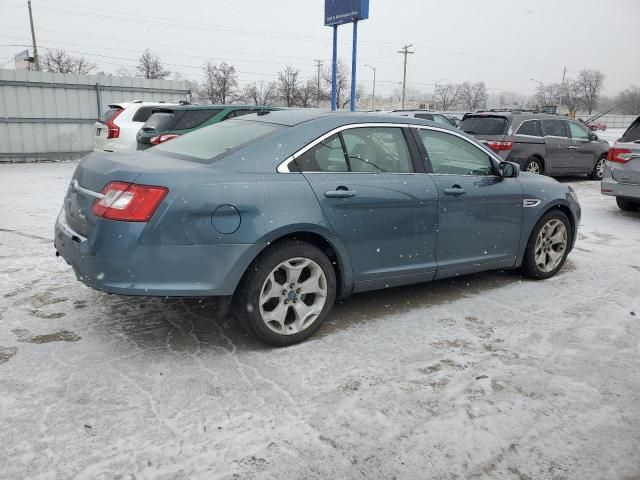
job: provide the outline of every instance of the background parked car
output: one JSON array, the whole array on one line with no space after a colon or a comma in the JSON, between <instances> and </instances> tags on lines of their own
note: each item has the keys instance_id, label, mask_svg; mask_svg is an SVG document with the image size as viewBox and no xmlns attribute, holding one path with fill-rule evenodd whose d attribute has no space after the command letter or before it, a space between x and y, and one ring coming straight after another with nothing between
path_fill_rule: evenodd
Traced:
<instances>
[{"instance_id":1,"label":"background parked car","mask_svg":"<svg viewBox=\"0 0 640 480\"><path fill-rule=\"evenodd\" d=\"M395 115L405 116L410 117L433 121L444 125L449 126L458 127L455 123L443 114L426 110L393 110L391 113Z\"/></svg>"},{"instance_id":2,"label":"background parked car","mask_svg":"<svg viewBox=\"0 0 640 480\"><path fill-rule=\"evenodd\" d=\"M178 106L180 103L153 102L133 101L131 102L121 102L108 105L103 114L100 120L95 123L94 150L98 151L117 152L127 152L136 151L136 135L139 130L152 114L153 108L161 106Z\"/></svg>"},{"instance_id":3,"label":"background parked car","mask_svg":"<svg viewBox=\"0 0 640 480\"><path fill-rule=\"evenodd\" d=\"M605 195L615 196L620 209L628 211L635 211L640 209L640 116L633 121L621 138L617 140L609 151L601 186L601 192Z\"/></svg>"},{"instance_id":4,"label":"background parked car","mask_svg":"<svg viewBox=\"0 0 640 480\"><path fill-rule=\"evenodd\" d=\"M553 114L523 113L518 111L504 112L489 111L469 114L465 115L459 128L483 141L503 158L519 164L524 171L552 176L587 174L596 179L602 179L604 172L604 166L609 146L607 142L599 139L597 135L589 130L580 122Z\"/></svg>"},{"instance_id":5,"label":"background parked car","mask_svg":"<svg viewBox=\"0 0 640 480\"><path fill-rule=\"evenodd\" d=\"M251 105L184 105L171 107L164 106L154 108L152 114L138 132L136 137L138 150L144 150L154 145L167 141L191 131L229 119L252 113L276 110L277 108Z\"/></svg>"}]
</instances>

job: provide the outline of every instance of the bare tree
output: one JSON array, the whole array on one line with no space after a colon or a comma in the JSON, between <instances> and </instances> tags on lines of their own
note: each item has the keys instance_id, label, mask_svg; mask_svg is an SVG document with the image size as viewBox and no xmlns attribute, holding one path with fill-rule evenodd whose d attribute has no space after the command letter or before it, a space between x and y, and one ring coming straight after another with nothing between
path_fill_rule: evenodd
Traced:
<instances>
[{"instance_id":1,"label":"bare tree","mask_svg":"<svg viewBox=\"0 0 640 480\"><path fill-rule=\"evenodd\" d=\"M603 87L604 79L604 74L598 70L591 70L585 69L580 72L577 81L582 91L583 99L585 108L587 109L589 114L597 107L598 99L600 93Z\"/></svg>"},{"instance_id":2,"label":"bare tree","mask_svg":"<svg viewBox=\"0 0 640 480\"><path fill-rule=\"evenodd\" d=\"M439 109L446 111L450 109L457 103L460 89L460 86L456 84L436 84L434 91L434 97Z\"/></svg>"},{"instance_id":3,"label":"bare tree","mask_svg":"<svg viewBox=\"0 0 640 480\"><path fill-rule=\"evenodd\" d=\"M317 82L309 78L306 83L299 88L297 94L297 104L304 108L309 108L315 105L318 97L317 86Z\"/></svg>"},{"instance_id":4,"label":"bare tree","mask_svg":"<svg viewBox=\"0 0 640 480\"><path fill-rule=\"evenodd\" d=\"M638 114L640 111L640 88L636 86L631 86L631 87L623 91L616 96L615 101L616 110L622 114Z\"/></svg>"},{"instance_id":5,"label":"bare tree","mask_svg":"<svg viewBox=\"0 0 640 480\"><path fill-rule=\"evenodd\" d=\"M367 96L367 91L364 86L365 85L360 84L356 84L356 105L358 105L359 104L361 100L365 99ZM348 107L350 105L351 101L350 94L350 89L349 92L349 97L345 99L345 100L342 105L343 109Z\"/></svg>"},{"instance_id":6,"label":"bare tree","mask_svg":"<svg viewBox=\"0 0 640 480\"><path fill-rule=\"evenodd\" d=\"M562 103L567 107L570 112L576 112L581 106L584 102L581 85L577 81L570 79L565 81L564 85L561 90L561 95Z\"/></svg>"},{"instance_id":7,"label":"bare tree","mask_svg":"<svg viewBox=\"0 0 640 480\"><path fill-rule=\"evenodd\" d=\"M337 79L336 83L337 105L339 106L343 104L343 98L349 89L350 81L349 75L347 73L347 68L342 60L338 60L337 65ZM332 69L330 64L322 71L322 81L326 84L329 91L327 95L330 99L332 82Z\"/></svg>"},{"instance_id":8,"label":"bare tree","mask_svg":"<svg viewBox=\"0 0 640 480\"><path fill-rule=\"evenodd\" d=\"M287 107L295 106L299 92L300 85L299 76L299 70L287 65L286 68L278 73L278 90L280 97Z\"/></svg>"},{"instance_id":9,"label":"bare tree","mask_svg":"<svg viewBox=\"0 0 640 480\"><path fill-rule=\"evenodd\" d=\"M459 90L458 97L462 107L469 111L473 111L486 107L488 96L484 82L471 83L469 82L465 82L459 85Z\"/></svg>"},{"instance_id":10,"label":"bare tree","mask_svg":"<svg viewBox=\"0 0 640 480\"><path fill-rule=\"evenodd\" d=\"M276 98L277 94L278 86L276 82L270 82L260 81L259 83L253 82L245 86L243 92L244 96L248 101L260 106L268 105Z\"/></svg>"},{"instance_id":11,"label":"bare tree","mask_svg":"<svg viewBox=\"0 0 640 480\"><path fill-rule=\"evenodd\" d=\"M237 94L237 90L238 82L235 67L224 62L217 65L207 62L204 67L204 80L202 84L202 95L212 103L226 104L232 102Z\"/></svg>"},{"instance_id":12,"label":"bare tree","mask_svg":"<svg viewBox=\"0 0 640 480\"><path fill-rule=\"evenodd\" d=\"M168 77L171 72L165 69L161 62L160 58L152 54L152 52L147 48L139 58L138 66L136 68L139 75L147 79L164 79Z\"/></svg>"},{"instance_id":13,"label":"bare tree","mask_svg":"<svg viewBox=\"0 0 640 480\"><path fill-rule=\"evenodd\" d=\"M97 68L96 64L88 61L82 56L73 56L60 49L49 49L41 60L43 72L44 71L55 73L70 73L80 75L87 75Z\"/></svg>"},{"instance_id":14,"label":"bare tree","mask_svg":"<svg viewBox=\"0 0 640 480\"><path fill-rule=\"evenodd\" d=\"M536 100L540 106L551 105L557 105L560 103L562 94L562 86L556 82L552 84L539 84L536 94Z\"/></svg>"}]
</instances>

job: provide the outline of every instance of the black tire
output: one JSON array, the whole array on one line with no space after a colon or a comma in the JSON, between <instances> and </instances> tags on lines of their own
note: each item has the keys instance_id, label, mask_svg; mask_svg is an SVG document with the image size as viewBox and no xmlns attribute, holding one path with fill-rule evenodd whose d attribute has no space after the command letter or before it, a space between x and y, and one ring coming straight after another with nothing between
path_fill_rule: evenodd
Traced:
<instances>
[{"instance_id":1,"label":"black tire","mask_svg":"<svg viewBox=\"0 0 640 480\"><path fill-rule=\"evenodd\" d=\"M331 262L321 250L313 245L295 239L291 239L274 244L258 256L246 271L234 297L234 308L236 316L241 326L248 332L268 344L279 347L292 345L303 341L315 333L321 326L334 304L336 292L336 281L335 272ZM280 334L270 329L262 318L259 299L263 286L271 272L283 262L296 258L310 259L318 265L326 277L326 300L321 312L311 324L296 334ZM288 313L293 304L285 308ZM282 288L287 288L286 281ZM299 301L303 301L302 295Z\"/></svg>"},{"instance_id":2,"label":"black tire","mask_svg":"<svg viewBox=\"0 0 640 480\"><path fill-rule=\"evenodd\" d=\"M630 200L626 198L620 197L616 197L616 202L618 206L621 210L626 211L634 212L640 210L640 201L636 201Z\"/></svg>"},{"instance_id":3,"label":"black tire","mask_svg":"<svg viewBox=\"0 0 640 480\"><path fill-rule=\"evenodd\" d=\"M534 173L542 175L544 174L544 163L540 159L536 157L532 157L525 163L524 168L524 172Z\"/></svg>"},{"instance_id":4,"label":"black tire","mask_svg":"<svg viewBox=\"0 0 640 480\"><path fill-rule=\"evenodd\" d=\"M601 155L603 156L599 157L594 166L593 170L590 175L589 175L591 179L596 180L600 180L603 178L604 174L604 165L606 161L607 157L606 155ZM601 166L603 168L598 168Z\"/></svg>"},{"instance_id":5,"label":"black tire","mask_svg":"<svg viewBox=\"0 0 640 480\"><path fill-rule=\"evenodd\" d=\"M561 210L551 210L544 215L538 222L531 233L525 252L521 268L521 272L523 275L533 279L540 280L549 278L555 275L561 269L565 262L573 240L574 233L572 229L571 223L566 215ZM566 245L561 260L553 270L549 271L544 271L540 269L536 261L536 252L535 250L537 237L544 226L552 220L557 220L561 221L566 229L567 235Z\"/></svg>"}]
</instances>

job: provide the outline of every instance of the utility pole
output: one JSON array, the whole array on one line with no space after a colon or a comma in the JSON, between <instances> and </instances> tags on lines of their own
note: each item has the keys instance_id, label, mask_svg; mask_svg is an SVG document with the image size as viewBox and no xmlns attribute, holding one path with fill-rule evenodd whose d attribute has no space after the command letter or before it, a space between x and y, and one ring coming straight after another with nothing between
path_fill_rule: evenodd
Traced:
<instances>
[{"instance_id":1,"label":"utility pole","mask_svg":"<svg viewBox=\"0 0 640 480\"><path fill-rule=\"evenodd\" d=\"M412 44L406 45L400 51L396 52L404 55L404 70L403 74L402 93L402 109L406 108L405 107L406 84L407 59L407 56L416 52L411 51L407 50L414 45Z\"/></svg>"},{"instance_id":2,"label":"utility pole","mask_svg":"<svg viewBox=\"0 0 640 480\"><path fill-rule=\"evenodd\" d=\"M376 68L369 65L364 65L367 67L373 70L373 82L372 99L371 110L375 112L375 97L376 77Z\"/></svg>"},{"instance_id":3,"label":"utility pole","mask_svg":"<svg viewBox=\"0 0 640 480\"><path fill-rule=\"evenodd\" d=\"M36 41L34 25L33 20L32 11L31 0L28 0L28 7L30 23L32 39L33 47L34 67L36 71L39 71L40 69L39 57L38 57Z\"/></svg>"},{"instance_id":4,"label":"utility pole","mask_svg":"<svg viewBox=\"0 0 640 480\"><path fill-rule=\"evenodd\" d=\"M322 60L315 59L314 62L316 63L317 69L317 81L316 104L316 108L319 108L320 94L320 87L321 69L323 62Z\"/></svg>"}]
</instances>

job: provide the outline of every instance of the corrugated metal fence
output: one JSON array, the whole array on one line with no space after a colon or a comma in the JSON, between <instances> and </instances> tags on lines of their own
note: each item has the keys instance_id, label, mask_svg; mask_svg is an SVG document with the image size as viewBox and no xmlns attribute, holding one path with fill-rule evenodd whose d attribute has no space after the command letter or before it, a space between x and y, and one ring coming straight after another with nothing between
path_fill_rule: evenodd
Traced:
<instances>
[{"instance_id":1,"label":"corrugated metal fence","mask_svg":"<svg viewBox=\"0 0 640 480\"><path fill-rule=\"evenodd\" d=\"M189 92L186 82L103 76L86 76L10 70L0 70L0 162L74 159L82 156L93 149L94 123L101 115L104 108L110 103L134 100L173 101L188 100Z\"/></svg>"}]
</instances>

